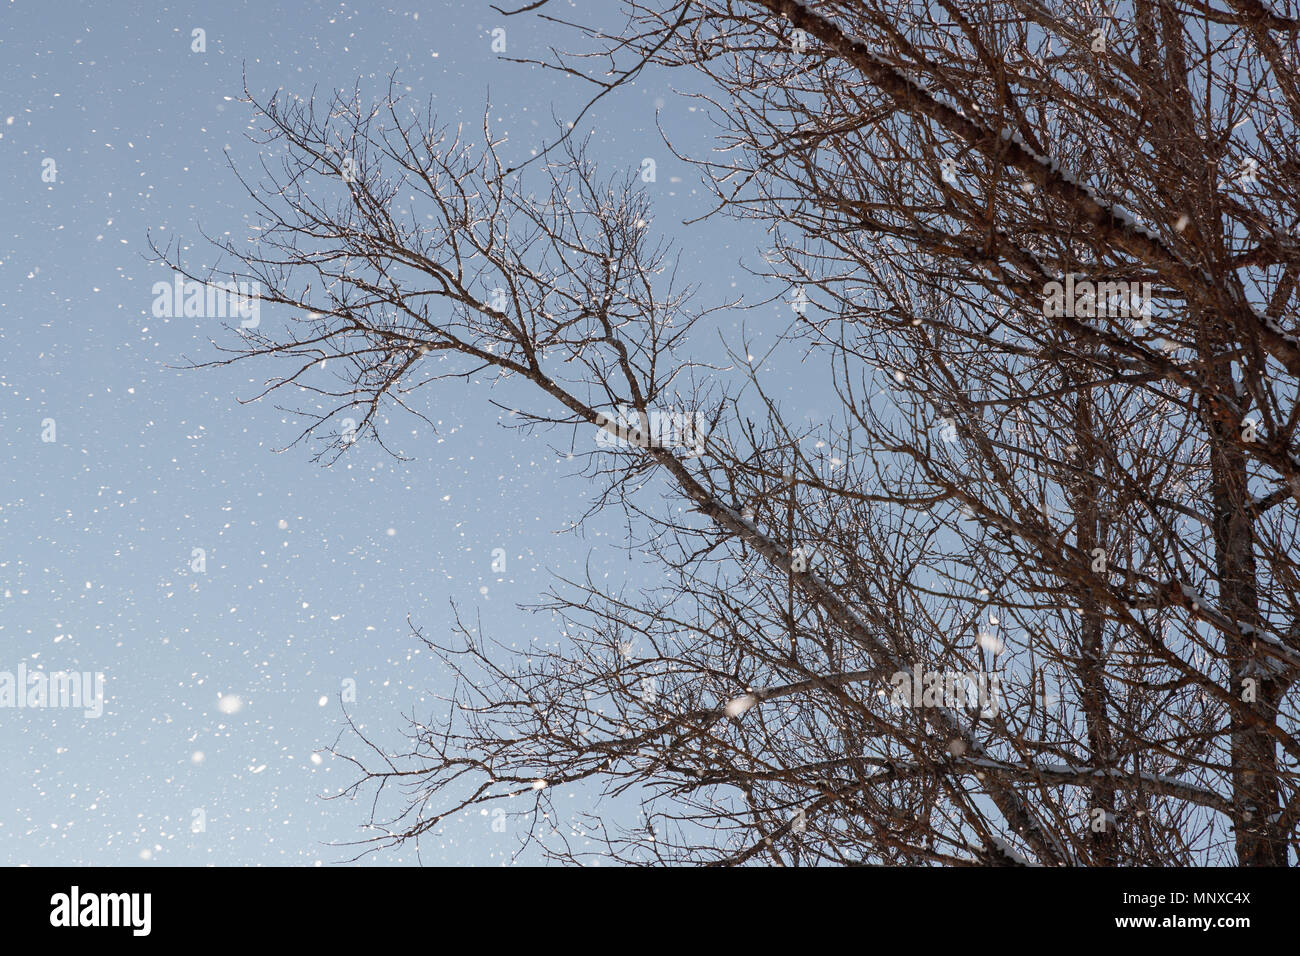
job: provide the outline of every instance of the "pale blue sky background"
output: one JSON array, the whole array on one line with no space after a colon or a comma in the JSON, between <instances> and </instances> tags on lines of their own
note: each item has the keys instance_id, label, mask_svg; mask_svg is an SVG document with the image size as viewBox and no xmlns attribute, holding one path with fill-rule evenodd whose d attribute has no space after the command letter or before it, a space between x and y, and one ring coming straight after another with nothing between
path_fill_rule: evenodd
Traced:
<instances>
[{"instance_id":1,"label":"pale blue sky background","mask_svg":"<svg viewBox=\"0 0 1300 956\"><path fill-rule=\"evenodd\" d=\"M76 711L0 710L0 864L327 864L347 854L322 844L358 838L368 803L319 799L354 780L342 761L310 759L339 733L341 681L357 680L356 719L380 739L401 743L402 720L443 677L407 631L406 616L434 632L446 627L448 599L482 612L485 626L502 641L553 640L550 622L515 610L553 582L548 569L575 578L588 562L636 585L662 573L628 560L607 537L554 534L582 509L583 482L550 449L562 437L503 430L485 390L445 384L426 399L441 434L408 417L389 428L412 461L397 462L369 443L326 470L302 446L274 455L297 431L272 402L240 405L276 367L258 364L205 373L170 369L186 357L210 357L217 319L153 319L150 286L170 274L147 261L146 231L202 242L197 229L242 233L251 204L224 163L224 149L247 167L256 153L243 134L252 114L238 101L243 68L254 91L328 92L361 81L365 99L381 97L394 67L416 98L433 94L445 120L460 115L477 123L487 93L521 156L576 102L576 86L496 58L488 31L505 23L511 56L543 55L548 45L576 40L529 17L505 21L485 3L423 4L49 2L21 0L0 5L0 467L0 671L28 667L106 672L107 713L96 721ZM757 238L722 221L685 229L680 221L704 210L694 173L672 162L655 129L656 108L673 135L704 144L709 127L662 75L648 74L594 114L593 156L611 173L657 157L656 227L679 239L686 271L714 301L745 288ZM474 810L422 846L425 863L500 863L515 845ZM741 321L761 347L786 324L775 304L769 310L713 320L706 337L738 340ZM790 389L796 418L815 397L805 387ZM564 4L575 20L611 4ZM239 694L242 710L222 714L218 694ZM207 30L207 53L190 52L194 27ZM376 863L414 863L410 851L368 858ZM190 572L191 551L206 549L207 573ZM490 570L495 547L508 550L506 574ZM190 832L193 809L206 813L207 832ZM46 418L56 421L57 442L40 440ZM57 182L40 179L45 158L56 162ZM556 794L562 813L585 803Z\"/></svg>"}]
</instances>

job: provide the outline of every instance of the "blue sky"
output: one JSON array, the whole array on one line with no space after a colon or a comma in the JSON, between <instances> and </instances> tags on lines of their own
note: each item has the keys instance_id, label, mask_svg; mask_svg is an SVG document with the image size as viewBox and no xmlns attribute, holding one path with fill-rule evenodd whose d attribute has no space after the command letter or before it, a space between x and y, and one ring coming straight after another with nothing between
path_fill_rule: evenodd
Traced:
<instances>
[{"instance_id":1,"label":"blue sky","mask_svg":"<svg viewBox=\"0 0 1300 956\"><path fill-rule=\"evenodd\" d=\"M577 40L524 16L505 21L484 2L420 11L378 4L15 2L0 6L0 180L4 190L0 245L0 670L103 671L107 704L98 720L73 709L0 709L0 864L329 864L350 854L327 844L361 837L367 803L320 799L355 779L341 760L311 757L339 734L342 682L356 681L355 719L380 739L401 744L401 715L428 705L446 678L411 637L406 617L434 633L446 628L450 599L483 616L484 627L505 643L556 639L550 620L517 610L554 581L590 565L614 582L651 582L661 573L619 552L620 522L597 523L584 538L556 533L583 510L584 483L552 449L568 437L506 430L486 391L460 382L438 387L422 407L440 427L393 415L388 434L411 460L399 462L367 443L325 469L301 446L276 454L298 431L273 401L242 404L276 368L254 365L199 372L175 368L212 355L218 320L152 317L152 284L170 275L148 259L147 236L185 239L202 258L200 230L243 236L254 208L226 165L226 151L242 169L256 162L240 73L262 98L279 88L305 95L360 83L364 100L382 97L392 70L417 99L432 95L442 118L478 121L486 96L518 156L545 140L582 91L492 53L490 30L505 25L510 56L545 55L547 46ZM647 74L591 116L592 154L605 171L636 169L644 157L656 157L655 225L682 246L685 271L714 302L739 291L757 242L727 222L681 227L708 203L694 173L671 160L654 124L702 144L710 127L663 75ZM509 859L515 841L474 810L422 845L424 863L495 863ZM708 328L738 340L741 322L760 346L784 326L777 305L763 313L718 317ZM411 850L366 859L371 864L415 863ZM193 29L206 30L206 53L191 51ZM587 798L556 794L562 815ZM506 572L490 568L495 547L507 550ZM205 571L190 569L195 549L204 549Z\"/></svg>"}]
</instances>

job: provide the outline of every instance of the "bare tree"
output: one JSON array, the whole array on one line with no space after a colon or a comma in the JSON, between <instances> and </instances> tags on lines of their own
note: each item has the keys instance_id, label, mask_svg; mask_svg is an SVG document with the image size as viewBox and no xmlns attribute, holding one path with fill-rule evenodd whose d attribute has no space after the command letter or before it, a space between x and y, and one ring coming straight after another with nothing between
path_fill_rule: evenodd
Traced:
<instances>
[{"instance_id":1,"label":"bare tree","mask_svg":"<svg viewBox=\"0 0 1300 956\"><path fill-rule=\"evenodd\" d=\"M438 379L493 371L538 389L522 423L570 430L601 508L624 509L638 549L670 573L666 585L607 592L591 581L568 582L538 603L562 624L560 650L522 655L496 645L468 620L443 638L416 632L458 676L445 713L413 720L411 753L356 755L357 787L405 787L402 807L367 848L415 840L461 809L499 801L532 817L526 833L563 861L599 852L632 862L1130 865L1289 863L1299 814L1295 677L1300 663L1295 534L1300 505L1300 341L1296 337L1297 19L1258 4L1139 3L1084 11L1024 0L967 7L942 0L923 16L900 2L628 2L621 32L583 31L583 48L548 64L584 78L581 56L604 64L596 100L648 69L689 69L719 126L714 149L670 143L716 189L716 212L769 226L762 277L793 305L786 349L832 375L841 406L815 429L790 423L742 351L726 369L691 361L688 346L712 319L674 279L672 250L650 237L648 199L632 178L601 179L574 133L562 133L533 160L510 167L485 123L478 148L392 94L376 108L340 95L326 108L278 97L258 106L283 165L248 186L266 221L251 245L216 242L287 316L283 329L244 331L223 362L277 356L290 369L267 387L303 386L330 402L309 429L340 454L351 440L329 423L360 410L362 435L376 438L377 410ZM549 788L581 780L644 800L640 821L588 820L578 844L554 825Z\"/></svg>"}]
</instances>

